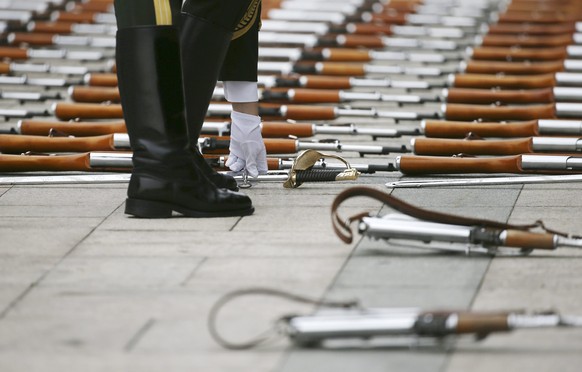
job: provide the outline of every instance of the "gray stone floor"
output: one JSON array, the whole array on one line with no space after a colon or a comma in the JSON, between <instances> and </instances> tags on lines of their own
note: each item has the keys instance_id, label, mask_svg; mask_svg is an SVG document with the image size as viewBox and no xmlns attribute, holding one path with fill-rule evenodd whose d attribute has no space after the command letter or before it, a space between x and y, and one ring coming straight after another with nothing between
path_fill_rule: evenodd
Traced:
<instances>
[{"instance_id":1,"label":"gray stone floor","mask_svg":"<svg viewBox=\"0 0 582 372\"><path fill-rule=\"evenodd\" d=\"M341 190L357 184L365 184L389 192L383 184L399 175L363 175L357 183L307 184L292 190L283 189L279 183L261 183L246 191L256 204L256 214L244 218L141 220L123 215L125 184L112 184L3 186L0 190L0 306L0 371L55 371L59 370L110 371L161 371L283 371L456 371L479 370L578 371L582 360L582 330L550 329L493 335L481 343L461 342L451 350L354 349L346 350L300 350L282 340L251 351L225 351L212 340L205 326L209 309L218 297L231 290L252 286L266 286L317 297L342 299L358 297L366 306L477 309L558 309L565 313L582 313L581 287L582 252L567 248L554 252L514 258L467 257L399 247L360 238L353 244L345 245L333 234L329 213L331 202ZM396 189L393 194L417 205L452 213L521 222L543 218L550 226L575 233L582 231L578 210L582 197L578 184L416 189ZM268 327L276 317L291 312L311 312L313 307L260 297L251 297L233 302L220 317L220 330L234 340L245 340ZM380 211L381 204L360 197L341 209L344 216L363 210Z\"/></svg>"}]
</instances>

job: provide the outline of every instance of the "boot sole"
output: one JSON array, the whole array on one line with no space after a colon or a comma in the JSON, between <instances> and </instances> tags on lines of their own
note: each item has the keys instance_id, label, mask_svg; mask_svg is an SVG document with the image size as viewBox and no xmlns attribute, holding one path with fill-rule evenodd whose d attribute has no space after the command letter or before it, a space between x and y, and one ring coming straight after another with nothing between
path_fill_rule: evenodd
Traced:
<instances>
[{"instance_id":1,"label":"boot sole","mask_svg":"<svg viewBox=\"0 0 582 372\"><path fill-rule=\"evenodd\" d=\"M199 211L186 208L168 203L137 199L133 199L127 198L125 206L125 213L139 218L171 218L174 211L188 217L198 218L221 217L245 216L250 215L254 212L254 207L250 207L245 209L241 209L213 212Z\"/></svg>"}]
</instances>

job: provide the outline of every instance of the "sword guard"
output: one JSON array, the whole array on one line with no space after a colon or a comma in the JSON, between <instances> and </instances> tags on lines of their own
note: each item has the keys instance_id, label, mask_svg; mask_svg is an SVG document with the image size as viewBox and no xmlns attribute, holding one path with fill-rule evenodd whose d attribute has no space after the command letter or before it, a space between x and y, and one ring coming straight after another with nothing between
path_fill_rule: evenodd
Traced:
<instances>
[{"instance_id":1,"label":"sword guard","mask_svg":"<svg viewBox=\"0 0 582 372\"><path fill-rule=\"evenodd\" d=\"M307 171L316 172L312 170L313 165L322 158L334 158L341 161L346 165L346 169L334 175L330 178L329 171L321 171L326 173L324 177L323 172L319 178L315 172L308 180L311 181L328 181L351 180L355 180L361 173L354 168L352 168L348 161L338 155L332 154L326 154L313 149L309 149L300 153L295 160L289 172L288 178L283 185L286 188L297 188L306 180L305 177L298 177L298 173L304 173Z\"/></svg>"}]
</instances>

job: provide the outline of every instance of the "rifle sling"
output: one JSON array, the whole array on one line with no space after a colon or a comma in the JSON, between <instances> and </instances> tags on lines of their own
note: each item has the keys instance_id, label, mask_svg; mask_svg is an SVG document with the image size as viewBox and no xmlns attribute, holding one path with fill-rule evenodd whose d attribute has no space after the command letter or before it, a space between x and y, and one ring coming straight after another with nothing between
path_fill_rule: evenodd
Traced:
<instances>
[{"instance_id":1,"label":"rifle sling","mask_svg":"<svg viewBox=\"0 0 582 372\"><path fill-rule=\"evenodd\" d=\"M413 217L423 220L448 224L467 226L476 226L494 228L506 229L529 230L538 227L549 233L566 236L566 234L546 228L542 221L538 220L534 223L530 224L518 225L484 219L472 218L432 211L416 207L401 200L385 192L371 188L362 186L358 186L347 189L342 192L334 199L331 212L333 229L338 237L343 241L348 244L353 241L353 234L350 226L352 222L360 220L362 218L370 215L367 211L351 216L347 219L343 219L339 216L337 211L339 207L344 201L353 197L362 196L368 197L380 201L395 210Z\"/></svg>"}]
</instances>

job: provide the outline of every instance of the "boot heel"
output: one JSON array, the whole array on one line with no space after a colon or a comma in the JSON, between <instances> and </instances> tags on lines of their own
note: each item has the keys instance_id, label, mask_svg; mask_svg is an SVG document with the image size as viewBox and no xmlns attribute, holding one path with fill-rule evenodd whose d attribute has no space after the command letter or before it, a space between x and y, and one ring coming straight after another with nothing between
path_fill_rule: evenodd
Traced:
<instances>
[{"instance_id":1,"label":"boot heel","mask_svg":"<svg viewBox=\"0 0 582 372\"><path fill-rule=\"evenodd\" d=\"M133 216L141 218L168 218L172 216L172 208L168 204L160 202L137 199L132 199L128 198L126 201L125 210L125 214L133 215Z\"/></svg>"}]
</instances>

